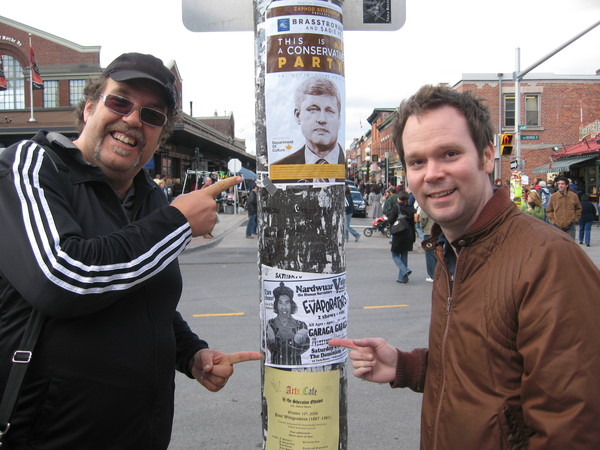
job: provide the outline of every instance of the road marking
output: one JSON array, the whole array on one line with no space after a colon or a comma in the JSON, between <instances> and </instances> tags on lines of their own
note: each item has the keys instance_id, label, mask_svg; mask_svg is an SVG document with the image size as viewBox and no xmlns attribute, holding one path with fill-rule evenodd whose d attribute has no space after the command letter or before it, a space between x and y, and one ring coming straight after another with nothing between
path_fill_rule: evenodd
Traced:
<instances>
[{"instance_id":1,"label":"road marking","mask_svg":"<svg viewBox=\"0 0 600 450\"><path fill-rule=\"evenodd\" d=\"M212 317L231 316L242 316L246 314L242 312L238 312L240 313L227 313L207 314L194 314L193 317Z\"/></svg>"},{"instance_id":2,"label":"road marking","mask_svg":"<svg viewBox=\"0 0 600 450\"><path fill-rule=\"evenodd\" d=\"M407 307L410 305L402 304L404 305L391 305L373 306L366 306L362 308L364 309L375 309L388 308Z\"/></svg>"}]
</instances>

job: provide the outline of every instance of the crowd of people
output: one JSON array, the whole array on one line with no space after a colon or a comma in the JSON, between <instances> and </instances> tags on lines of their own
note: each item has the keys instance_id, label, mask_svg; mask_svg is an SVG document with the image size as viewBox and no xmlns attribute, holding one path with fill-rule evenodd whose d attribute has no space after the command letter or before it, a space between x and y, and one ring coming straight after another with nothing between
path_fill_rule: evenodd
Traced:
<instances>
[{"instance_id":1,"label":"crowd of people","mask_svg":"<svg viewBox=\"0 0 600 450\"><path fill-rule=\"evenodd\" d=\"M582 185L579 181L562 176L547 181L536 177L532 183L522 187L522 196L520 210L564 231L574 239L578 238L580 245L591 246L591 234L593 223L597 220L600 227L598 202L591 202L590 195L583 192ZM392 235L391 246L392 259L399 269L399 274L396 281L400 283L408 283L411 271L408 267L408 252L413 249L413 244L429 239L434 222L418 204L409 187L399 184L395 186L390 182L385 190L383 183L369 183L359 182L357 186L367 201L369 218L374 219L384 217L389 227L396 221L399 214L407 217L412 232L405 231ZM427 274L426 282L432 282L436 262L431 250L425 250ZM511 183L496 177L492 188L493 192ZM349 232L355 232L352 228Z\"/></svg>"}]
</instances>

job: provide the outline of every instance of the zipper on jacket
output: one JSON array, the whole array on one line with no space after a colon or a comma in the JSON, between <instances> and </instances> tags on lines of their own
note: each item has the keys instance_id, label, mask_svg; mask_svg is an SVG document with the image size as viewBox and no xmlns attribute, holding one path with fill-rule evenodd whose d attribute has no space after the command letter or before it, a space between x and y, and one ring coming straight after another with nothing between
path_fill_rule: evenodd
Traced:
<instances>
[{"instance_id":1,"label":"zipper on jacket","mask_svg":"<svg viewBox=\"0 0 600 450\"><path fill-rule=\"evenodd\" d=\"M446 343L449 329L452 307L454 299L453 294L455 276L450 273L445 263L443 264L444 268L448 277L448 292L451 294L447 297L446 314L446 321L444 333L441 345L441 361L440 359L442 381L436 408L434 420L431 444L432 444L432 449L437 449L437 440L441 411L441 407L445 391L446 383L445 365L446 349ZM455 275L458 270L458 262L459 258L456 254L455 269Z\"/></svg>"}]
</instances>

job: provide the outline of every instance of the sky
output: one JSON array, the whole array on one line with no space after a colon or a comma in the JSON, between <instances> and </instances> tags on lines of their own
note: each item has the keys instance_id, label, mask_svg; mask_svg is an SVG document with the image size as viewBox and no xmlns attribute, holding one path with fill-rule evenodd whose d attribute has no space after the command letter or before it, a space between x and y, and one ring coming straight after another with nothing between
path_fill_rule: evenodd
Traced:
<instances>
[{"instance_id":1,"label":"sky","mask_svg":"<svg viewBox=\"0 0 600 450\"><path fill-rule=\"evenodd\" d=\"M406 23L398 31L348 31L344 33L345 61L346 118L345 131L346 147L369 130L367 119L375 108L393 108L424 84L456 84L464 73L504 74L510 77L516 68L516 47L520 48L520 70L525 70L600 20L600 0L506 0L495 2L487 0L406 0ZM100 63L104 67L122 53L134 51L153 54L166 62L175 60L183 80L183 110L197 117L234 113L236 137L245 139L248 152L255 153L255 75L254 34L250 32L196 32L188 30L182 22L182 0L107 0L90 4L69 0L31 0L27 2L3 1L0 15L85 46L101 46ZM532 73L553 73L559 75L594 75L600 67L600 25L533 70ZM197 0L199 4L219 0Z\"/></svg>"}]
</instances>

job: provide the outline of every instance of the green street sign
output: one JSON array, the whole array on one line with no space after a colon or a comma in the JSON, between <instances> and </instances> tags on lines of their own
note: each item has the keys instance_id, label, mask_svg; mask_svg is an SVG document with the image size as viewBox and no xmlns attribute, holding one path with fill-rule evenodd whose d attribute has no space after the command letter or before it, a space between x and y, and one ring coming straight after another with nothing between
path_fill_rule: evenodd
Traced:
<instances>
[{"instance_id":1,"label":"green street sign","mask_svg":"<svg viewBox=\"0 0 600 450\"><path fill-rule=\"evenodd\" d=\"M527 125L519 125L518 129L520 130L518 131L522 131L527 129Z\"/></svg>"},{"instance_id":2,"label":"green street sign","mask_svg":"<svg viewBox=\"0 0 600 450\"><path fill-rule=\"evenodd\" d=\"M539 135L521 135L521 140L539 140Z\"/></svg>"}]
</instances>

